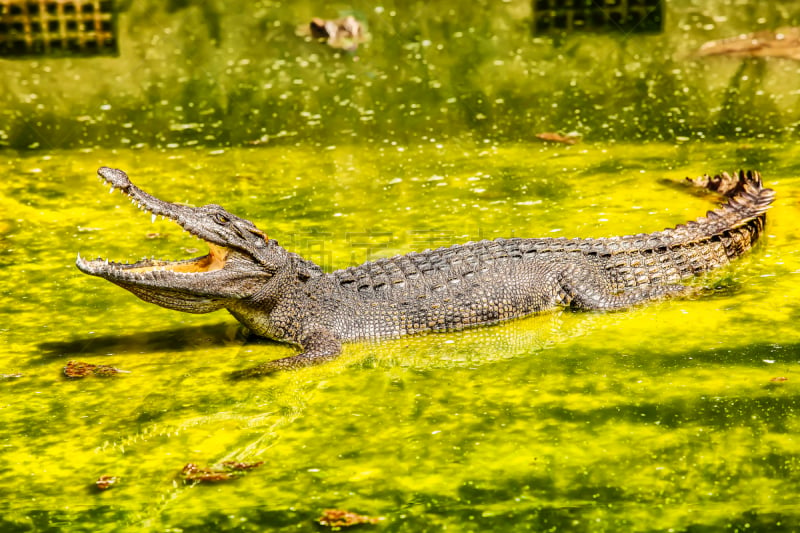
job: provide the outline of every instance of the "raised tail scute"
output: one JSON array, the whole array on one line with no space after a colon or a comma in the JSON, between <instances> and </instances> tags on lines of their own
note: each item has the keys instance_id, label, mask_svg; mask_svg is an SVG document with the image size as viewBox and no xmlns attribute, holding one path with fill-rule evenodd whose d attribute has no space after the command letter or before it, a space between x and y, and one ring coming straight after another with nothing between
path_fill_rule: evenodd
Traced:
<instances>
[{"instance_id":1,"label":"raised tail scute","mask_svg":"<svg viewBox=\"0 0 800 533\"><path fill-rule=\"evenodd\" d=\"M764 204L765 208L771 203L774 198L775 193L772 189L764 188L760 172L753 170L741 170L732 175L725 172L714 176L704 175L697 178L686 178L687 182L696 187L709 190L731 198L742 196L749 200L756 200L757 204Z\"/></svg>"},{"instance_id":2,"label":"raised tail scute","mask_svg":"<svg viewBox=\"0 0 800 533\"><path fill-rule=\"evenodd\" d=\"M741 170L731 175L726 172L712 177L705 175L694 179L687 178L688 182L694 186L716 192L729 198L728 202L706 215L706 219L714 222L710 225L718 227L710 228L712 232L719 231L720 227L732 229L747 223L756 218L763 218L764 213L768 210L775 197L775 191L764 187L760 173L754 170L746 171Z\"/></svg>"}]
</instances>

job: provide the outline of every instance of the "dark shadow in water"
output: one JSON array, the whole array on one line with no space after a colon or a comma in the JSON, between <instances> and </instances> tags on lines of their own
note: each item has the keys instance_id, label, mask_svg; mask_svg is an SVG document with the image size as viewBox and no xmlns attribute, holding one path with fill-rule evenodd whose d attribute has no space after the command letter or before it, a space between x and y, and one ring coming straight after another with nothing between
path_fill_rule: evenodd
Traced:
<instances>
[{"instance_id":1,"label":"dark shadow in water","mask_svg":"<svg viewBox=\"0 0 800 533\"><path fill-rule=\"evenodd\" d=\"M144 331L130 334L110 335L91 335L66 341L49 341L38 344L40 360L81 356L121 355L136 353L167 352L178 352L206 347L241 346L252 344L277 344L276 342L254 336L238 324L221 323L207 326L192 326L152 331Z\"/></svg>"},{"instance_id":2,"label":"dark shadow in water","mask_svg":"<svg viewBox=\"0 0 800 533\"><path fill-rule=\"evenodd\" d=\"M762 417L765 425L773 433L785 433L790 432L795 413L800 405L800 395L784 395L774 396L770 394L769 387L765 387L764 395L741 398L713 398L683 399L667 402L639 402L635 404L622 404L611 407L588 410L569 409L559 406L539 408L541 416L572 423L581 422L597 427L622 420L633 423L656 424L669 428L678 428L692 425L709 427L716 429L729 429L742 426L744 419Z\"/></svg>"},{"instance_id":3,"label":"dark shadow in water","mask_svg":"<svg viewBox=\"0 0 800 533\"><path fill-rule=\"evenodd\" d=\"M657 376L665 372L689 368L722 368L719 375L724 376L724 368L735 367L765 368L765 360L774 361L775 373L786 372L784 365L794 365L800 355L800 343L784 344L777 342L756 343L734 347L716 346L707 349L687 351L679 354L668 351L664 354L656 342L651 350L638 346L634 348L626 348L619 346L612 350L598 349L581 357L586 360L583 365L589 367L592 361L617 359L619 365L639 369L648 375ZM709 339L724 337L724 332L710 332ZM624 360L619 358L619 354L625 354Z\"/></svg>"},{"instance_id":4,"label":"dark shadow in water","mask_svg":"<svg viewBox=\"0 0 800 533\"><path fill-rule=\"evenodd\" d=\"M782 383L787 365L794 365L800 353L800 344L759 343L728 349L724 348L690 351L680 355L662 355L656 346L651 351L640 348L618 360L620 365L641 370L642 375L656 376L678 370L696 368L700 371L717 370L717 379L724 378L726 370L735 367L763 368L766 360L774 364L773 381L759 376L760 393L750 390L747 395L733 392L730 396L704 395L687 395L668 401L652 402L645 397L635 398L633 402L595 408L571 408L558 401L537 407L541 417L573 423L584 423L599 427L621 420L644 424L657 424L671 429L693 425L727 429L757 420L775 434L790 432L800 405L800 395L791 390L788 394L779 390L787 386ZM585 357L599 361L609 361L617 357L620 352L599 350ZM583 367L592 369L592 361L585 361ZM563 391L550 390L556 395Z\"/></svg>"}]
</instances>

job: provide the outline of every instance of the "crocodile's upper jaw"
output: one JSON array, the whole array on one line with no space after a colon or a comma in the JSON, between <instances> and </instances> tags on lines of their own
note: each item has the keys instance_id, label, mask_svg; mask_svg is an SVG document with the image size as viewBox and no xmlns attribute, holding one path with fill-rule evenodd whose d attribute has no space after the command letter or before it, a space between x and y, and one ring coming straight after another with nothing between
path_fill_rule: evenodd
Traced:
<instances>
[{"instance_id":1,"label":"crocodile's upper jaw","mask_svg":"<svg viewBox=\"0 0 800 533\"><path fill-rule=\"evenodd\" d=\"M87 260L78 255L75 265L84 273L100 277L126 288L141 298L169 308L192 312L206 312L223 307L225 298L244 298L250 283L242 283L244 278L270 276L259 262L257 255L268 247L267 237L250 222L229 213L219 206L214 205L194 207L162 201L148 194L132 184L125 173L115 169L101 168L97 173L111 188L111 192L118 189L140 208L151 214L154 221L157 216L169 218L193 235L204 241L209 247L209 254L195 258L176 261L146 259L133 263L122 263L101 259Z\"/></svg>"}]
</instances>

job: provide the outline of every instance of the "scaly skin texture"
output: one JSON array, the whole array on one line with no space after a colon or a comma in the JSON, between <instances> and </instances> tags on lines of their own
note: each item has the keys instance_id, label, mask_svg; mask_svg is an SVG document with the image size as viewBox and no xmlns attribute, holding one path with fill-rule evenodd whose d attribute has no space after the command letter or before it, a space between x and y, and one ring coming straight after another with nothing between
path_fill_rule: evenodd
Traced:
<instances>
[{"instance_id":1,"label":"scaly skin texture","mask_svg":"<svg viewBox=\"0 0 800 533\"><path fill-rule=\"evenodd\" d=\"M617 310L664 297L686 295L693 290L678 282L723 266L750 249L764 229L765 213L774 197L774 191L764 188L759 173L751 172L689 180L695 185L729 196L729 202L695 221L655 233L596 239L520 238L475 242L384 259L325 274L317 265L283 249L251 223L213 205L196 208L161 201L134 186L121 170L100 168L100 177L148 211L171 219L209 244L209 255L179 262L145 260L131 265L78 258L77 267L86 273L108 279L147 301L169 308L197 314L225 308L256 334L301 346L302 354L269 362L238 373L239 378L301 367L329 360L340 354L342 341L396 337L428 331L458 330L503 321L559 307L593 310Z\"/></svg>"}]
</instances>

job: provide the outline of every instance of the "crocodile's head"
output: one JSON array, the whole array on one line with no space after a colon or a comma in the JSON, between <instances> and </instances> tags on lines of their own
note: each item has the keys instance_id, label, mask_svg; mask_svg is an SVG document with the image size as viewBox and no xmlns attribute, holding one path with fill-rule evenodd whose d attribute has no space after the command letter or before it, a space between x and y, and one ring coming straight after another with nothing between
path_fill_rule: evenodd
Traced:
<instances>
[{"instance_id":1,"label":"crocodile's head","mask_svg":"<svg viewBox=\"0 0 800 533\"><path fill-rule=\"evenodd\" d=\"M290 254L271 240L250 221L240 218L213 204L194 207L162 201L136 187L122 170L103 167L97 172L113 192L116 188L129 197L132 202L151 214L153 220L159 216L170 219L190 233L206 242L209 247L209 254L200 257L178 261L144 260L131 264L113 262L106 259L87 260L78 255L76 265L82 272L103 278L125 288L144 300L168 308L187 312L204 313L224 307L228 301L253 297L290 259Z\"/></svg>"}]
</instances>

